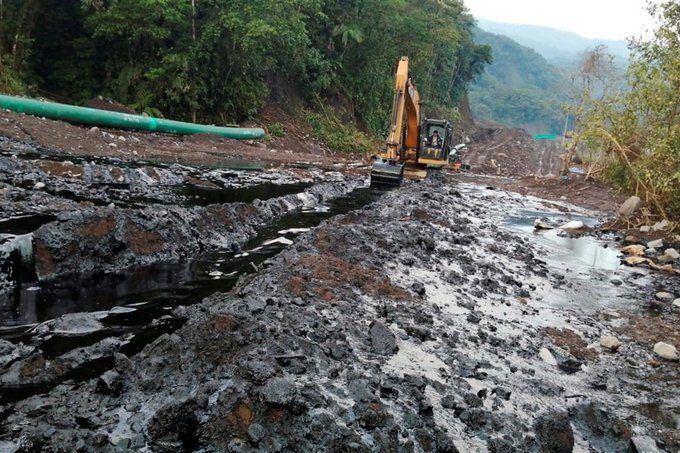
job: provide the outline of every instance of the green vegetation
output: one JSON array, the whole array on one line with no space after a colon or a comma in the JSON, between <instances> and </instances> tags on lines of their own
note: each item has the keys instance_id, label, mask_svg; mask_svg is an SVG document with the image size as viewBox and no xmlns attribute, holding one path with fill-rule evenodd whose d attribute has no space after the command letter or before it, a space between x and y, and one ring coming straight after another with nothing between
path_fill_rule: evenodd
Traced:
<instances>
[{"instance_id":1,"label":"green vegetation","mask_svg":"<svg viewBox=\"0 0 680 453\"><path fill-rule=\"evenodd\" d=\"M536 52L520 45L506 37L489 33L475 28L474 35L476 43L491 46L494 61L471 87L470 92L471 107L476 118L494 121L511 126L524 128L533 133L542 133L549 132L562 135L565 117L562 106L566 101L565 88L569 82L565 75L546 61L543 57Z\"/></svg>"},{"instance_id":2,"label":"green vegetation","mask_svg":"<svg viewBox=\"0 0 680 453\"><path fill-rule=\"evenodd\" d=\"M630 89L613 95L609 95L591 105L579 131L581 137L601 152L601 161L604 167L602 174L616 184L643 197L661 216L680 219L680 112L680 4L676 1L668 1L649 7L659 26L653 37L646 41L633 41L634 54L626 76Z\"/></svg>"},{"instance_id":3,"label":"green vegetation","mask_svg":"<svg viewBox=\"0 0 680 453\"><path fill-rule=\"evenodd\" d=\"M474 45L471 32L473 21L459 0L207 0L26 0L0 3L0 91L22 91L28 85L49 97L80 103L102 94L146 113L186 120L231 123L254 118L266 102L272 85L292 84L309 99L340 97L349 101L354 118L372 132L383 133L392 101L392 69L402 54L411 57L414 76L430 108L448 112L457 106L470 81L481 71L490 58L488 47Z\"/></svg>"},{"instance_id":4,"label":"green vegetation","mask_svg":"<svg viewBox=\"0 0 680 453\"><path fill-rule=\"evenodd\" d=\"M376 143L367 135L359 131L356 126L350 123L344 123L340 120L338 115L330 107L322 107L317 111L307 111L305 115L305 119L312 129L313 135L327 145L331 150L351 154L365 155L368 154L375 154L376 148Z\"/></svg>"},{"instance_id":5,"label":"green vegetation","mask_svg":"<svg viewBox=\"0 0 680 453\"><path fill-rule=\"evenodd\" d=\"M267 129L268 134L273 137L280 138L282 138L286 136L286 132L285 127L280 123L277 122L270 124L268 128Z\"/></svg>"}]
</instances>

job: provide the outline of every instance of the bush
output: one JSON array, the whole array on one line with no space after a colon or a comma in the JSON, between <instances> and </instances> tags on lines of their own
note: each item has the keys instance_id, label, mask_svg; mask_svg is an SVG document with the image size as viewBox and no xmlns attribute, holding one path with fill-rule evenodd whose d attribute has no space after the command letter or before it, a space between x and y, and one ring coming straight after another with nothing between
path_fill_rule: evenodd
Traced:
<instances>
[{"instance_id":1,"label":"bush","mask_svg":"<svg viewBox=\"0 0 680 453\"><path fill-rule=\"evenodd\" d=\"M271 137L282 138L286 136L286 132L285 127L280 123L276 122L271 124L270 124L268 128L267 127L268 132Z\"/></svg>"},{"instance_id":2,"label":"bush","mask_svg":"<svg viewBox=\"0 0 680 453\"><path fill-rule=\"evenodd\" d=\"M327 107L321 107L320 113L308 111L304 113L305 119L311 128L315 138L323 142L332 151L340 153L353 154L359 154L363 155L376 153L378 149L378 144L371 140L371 138L357 129L352 123L347 124L342 122L331 108Z\"/></svg>"},{"instance_id":3,"label":"bush","mask_svg":"<svg viewBox=\"0 0 680 453\"><path fill-rule=\"evenodd\" d=\"M8 67L3 65L4 66L0 66L0 93L5 94L14 95L25 94L28 90L27 86L23 83L20 77L16 74Z\"/></svg>"}]
</instances>

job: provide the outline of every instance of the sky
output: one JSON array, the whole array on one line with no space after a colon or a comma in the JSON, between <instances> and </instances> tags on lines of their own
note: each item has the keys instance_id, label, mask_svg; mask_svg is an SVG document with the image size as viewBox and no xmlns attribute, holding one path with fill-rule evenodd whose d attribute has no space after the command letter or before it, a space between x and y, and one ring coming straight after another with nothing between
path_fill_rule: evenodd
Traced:
<instances>
[{"instance_id":1,"label":"sky","mask_svg":"<svg viewBox=\"0 0 680 453\"><path fill-rule=\"evenodd\" d=\"M588 38L603 39L624 39L632 35L639 36L652 27L653 23L645 8L648 0L463 0L474 17L507 23L539 25L573 32Z\"/></svg>"}]
</instances>

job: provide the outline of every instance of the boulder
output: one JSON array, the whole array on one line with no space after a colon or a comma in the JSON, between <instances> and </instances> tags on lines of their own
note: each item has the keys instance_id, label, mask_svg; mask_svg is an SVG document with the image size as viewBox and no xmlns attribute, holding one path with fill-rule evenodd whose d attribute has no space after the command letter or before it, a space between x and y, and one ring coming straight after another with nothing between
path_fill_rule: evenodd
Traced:
<instances>
[{"instance_id":1,"label":"boulder","mask_svg":"<svg viewBox=\"0 0 680 453\"><path fill-rule=\"evenodd\" d=\"M616 337L608 335L606 335L601 338L600 343L601 346L612 351L616 351L622 344Z\"/></svg>"},{"instance_id":2,"label":"boulder","mask_svg":"<svg viewBox=\"0 0 680 453\"><path fill-rule=\"evenodd\" d=\"M635 245L631 245L624 247L621 251L625 254L631 256L640 256L644 255L645 250L645 246L637 244Z\"/></svg>"},{"instance_id":3,"label":"boulder","mask_svg":"<svg viewBox=\"0 0 680 453\"><path fill-rule=\"evenodd\" d=\"M680 254L676 249L672 248L669 248L665 250L664 254L675 260L676 260L680 259Z\"/></svg>"},{"instance_id":4,"label":"boulder","mask_svg":"<svg viewBox=\"0 0 680 453\"><path fill-rule=\"evenodd\" d=\"M674 296L671 293L663 291L662 292L658 292L655 294L655 298L660 301L665 302L672 302L670 301L674 300Z\"/></svg>"},{"instance_id":5,"label":"boulder","mask_svg":"<svg viewBox=\"0 0 680 453\"><path fill-rule=\"evenodd\" d=\"M391 355L396 353L399 349L395 336L388 327L378 321L373 321L369 327L369 333L372 352L382 355Z\"/></svg>"},{"instance_id":6,"label":"boulder","mask_svg":"<svg viewBox=\"0 0 680 453\"><path fill-rule=\"evenodd\" d=\"M678 298L673 301L672 306L676 309L680 310L680 298Z\"/></svg>"},{"instance_id":7,"label":"boulder","mask_svg":"<svg viewBox=\"0 0 680 453\"><path fill-rule=\"evenodd\" d=\"M539 352L539 357L545 362L551 365L557 366L557 361L551 352L546 348L542 348Z\"/></svg>"},{"instance_id":8,"label":"boulder","mask_svg":"<svg viewBox=\"0 0 680 453\"><path fill-rule=\"evenodd\" d=\"M633 436L630 441L632 449L635 453L661 453L662 451L657 446L656 442L651 437L647 436Z\"/></svg>"},{"instance_id":9,"label":"boulder","mask_svg":"<svg viewBox=\"0 0 680 453\"><path fill-rule=\"evenodd\" d=\"M585 226L583 222L581 221L570 221L560 227L562 229L581 229Z\"/></svg>"},{"instance_id":10,"label":"boulder","mask_svg":"<svg viewBox=\"0 0 680 453\"><path fill-rule=\"evenodd\" d=\"M291 380L284 378L272 378L266 383L261 392L264 401L270 404L279 405L285 405L292 402L296 394L296 386Z\"/></svg>"},{"instance_id":11,"label":"boulder","mask_svg":"<svg viewBox=\"0 0 680 453\"><path fill-rule=\"evenodd\" d=\"M623 217L629 217L635 213L642 205L642 201L639 197L635 196L631 196L619 207L618 214Z\"/></svg>"},{"instance_id":12,"label":"boulder","mask_svg":"<svg viewBox=\"0 0 680 453\"><path fill-rule=\"evenodd\" d=\"M665 219L661 221L654 224L651 228L652 230L657 231L661 231L666 229L670 226L670 222L669 221Z\"/></svg>"},{"instance_id":13,"label":"boulder","mask_svg":"<svg viewBox=\"0 0 680 453\"><path fill-rule=\"evenodd\" d=\"M537 418L534 424L534 428L538 450L543 452L570 453L573 451L574 443L574 435L567 412L552 411Z\"/></svg>"},{"instance_id":14,"label":"boulder","mask_svg":"<svg viewBox=\"0 0 680 453\"><path fill-rule=\"evenodd\" d=\"M671 360L673 361L678 360L678 353L676 349L673 345L667 343L661 342L657 342L654 346L653 350L655 354L662 358L666 360Z\"/></svg>"},{"instance_id":15,"label":"boulder","mask_svg":"<svg viewBox=\"0 0 680 453\"><path fill-rule=\"evenodd\" d=\"M664 243L663 239L656 239L658 240L651 241L647 243L647 247L649 248L653 248L655 249L663 247Z\"/></svg>"}]
</instances>

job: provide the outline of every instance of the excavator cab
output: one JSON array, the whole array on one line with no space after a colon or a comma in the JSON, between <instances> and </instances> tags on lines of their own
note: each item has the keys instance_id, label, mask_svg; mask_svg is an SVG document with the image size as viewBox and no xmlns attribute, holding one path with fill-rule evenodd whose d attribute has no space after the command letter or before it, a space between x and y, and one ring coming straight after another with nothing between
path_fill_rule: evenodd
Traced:
<instances>
[{"instance_id":1,"label":"excavator cab","mask_svg":"<svg viewBox=\"0 0 680 453\"><path fill-rule=\"evenodd\" d=\"M418 164L435 165L439 166L447 164L449 155L451 151L451 147L453 132L453 128L450 122L446 120L441 120L427 119L421 127L421 144L418 156ZM439 138L436 140L432 139L435 137Z\"/></svg>"}]
</instances>

